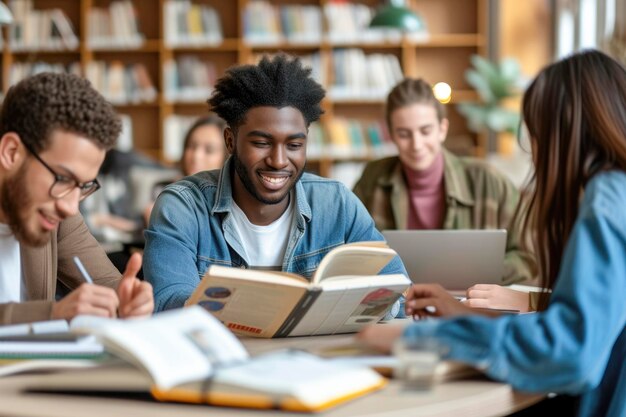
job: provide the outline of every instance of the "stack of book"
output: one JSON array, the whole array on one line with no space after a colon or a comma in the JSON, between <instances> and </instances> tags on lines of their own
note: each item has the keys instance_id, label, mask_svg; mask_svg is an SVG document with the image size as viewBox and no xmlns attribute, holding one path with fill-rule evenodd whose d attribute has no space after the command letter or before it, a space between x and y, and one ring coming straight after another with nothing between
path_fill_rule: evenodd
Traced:
<instances>
[{"instance_id":1,"label":"stack of book","mask_svg":"<svg viewBox=\"0 0 626 417\"><path fill-rule=\"evenodd\" d=\"M69 50L78 49L79 41L71 22L65 13L59 8L40 10L34 10L32 0L13 0L8 4L15 19L9 30L9 45L12 51Z\"/></svg>"},{"instance_id":2,"label":"stack of book","mask_svg":"<svg viewBox=\"0 0 626 417\"><path fill-rule=\"evenodd\" d=\"M333 101L352 100L362 100L383 101L392 87L403 79L403 73L397 56L392 54L380 54L376 53L367 55L360 49L350 48L352 49L338 49L333 51L333 65L334 81L329 91L329 96Z\"/></svg>"},{"instance_id":3,"label":"stack of book","mask_svg":"<svg viewBox=\"0 0 626 417\"><path fill-rule=\"evenodd\" d=\"M13 85L25 78L43 72L68 73L74 74L80 76L83 74L79 62L74 62L69 64L42 62L44 61L38 61L33 63L25 62L16 62L11 65L9 73L9 85Z\"/></svg>"},{"instance_id":4,"label":"stack of book","mask_svg":"<svg viewBox=\"0 0 626 417\"><path fill-rule=\"evenodd\" d=\"M294 5L296 6L281 6L280 11L281 23L284 35L287 41L293 43L298 43L319 44L322 38L321 27L322 29L322 18L321 9L316 6Z\"/></svg>"},{"instance_id":5,"label":"stack of book","mask_svg":"<svg viewBox=\"0 0 626 417\"><path fill-rule=\"evenodd\" d=\"M324 13L326 20L328 31L328 37L329 41L335 44L374 43L378 43L387 41L392 42L399 42L402 37L402 33L398 30L389 29L369 28L369 24L375 12L372 8L362 4L355 4L347 2L328 2L324 7Z\"/></svg>"},{"instance_id":6,"label":"stack of book","mask_svg":"<svg viewBox=\"0 0 626 417\"><path fill-rule=\"evenodd\" d=\"M367 159L378 158L397 154L397 149L391 140L387 129L385 125L382 121L365 121L336 117L324 124L328 134L327 147L323 153L326 156L335 159Z\"/></svg>"},{"instance_id":7,"label":"stack of book","mask_svg":"<svg viewBox=\"0 0 626 417\"><path fill-rule=\"evenodd\" d=\"M102 62L104 61L91 61L86 68L86 77L99 92L112 103L117 105L132 104L144 102L154 102L157 97L157 91L146 68L143 64L125 64L120 61Z\"/></svg>"},{"instance_id":8,"label":"stack of book","mask_svg":"<svg viewBox=\"0 0 626 417\"><path fill-rule=\"evenodd\" d=\"M68 322L64 320L51 320L49 321L0 326L0 364L15 362L30 359L54 359L58 358L73 359L96 359L104 355L104 346L98 342L94 336L70 334ZM0 366L0 376L9 372Z\"/></svg>"},{"instance_id":9,"label":"stack of book","mask_svg":"<svg viewBox=\"0 0 626 417\"><path fill-rule=\"evenodd\" d=\"M134 144L133 136L132 119L129 115L125 114L120 114L119 116L122 123L122 130L116 144L115 148L120 151L125 152L131 152L133 149L133 142Z\"/></svg>"},{"instance_id":10,"label":"stack of book","mask_svg":"<svg viewBox=\"0 0 626 417\"><path fill-rule=\"evenodd\" d=\"M322 15L321 10L318 6L306 5L291 5L275 6L266 1L256 0L248 4L243 14L244 39L248 44L259 45L286 42L298 44L319 44L322 39Z\"/></svg>"},{"instance_id":11,"label":"stack of book","mask_svg":"<svg viewBox=\"0 0 626 417\"><path fill-rule=\"evenodd\" d=\"M323 86L327 86L327 75L328 71L326 70L328 61L323 55L318 52L310 54L297 54L304 67L310 68L312 71L311 75L317 82ZM263 54L254 54L251 61L248 63L253 64L258 63L263 57L267 56L272 57L274 54L261 53Z\"/></svg>"},{"instance_id":12,"label":"stack of book","mask_svg":"<svg viewBox=\"0 0 626 417\"><path fill-rule=\"evenodd\" d=\"M139 48L144 42L144 35L139 31L137 14L135 8L130 0L123 0L119 1L113 1L108 8L93 8L88 11L88 31L87 42L89 47L93 49L104 48L109 49L113 48L126 49Z\"/></svg>"},{"instance_id":13,"label":"stack of book","mask_svg":"<svg viewBox=\"0 0 626 417\"><path fill-rule=\"evenodd\" d=\"M270 413L278 408L290 411L321 411L386 386L386 380L374 371L362 365L334 362L300 351L277 351L251 357L239 340L220 322L199 306L162 312L152 317L132 320L114 320L88 316L78 316L72 320L68 335L90 335L102 343L106 351L116 358L104 361L98 366L39 376L28 386L28 390L73 393L90 393L109 394L122 392L131 394L150 393L156 400L172 402L206 403L215 405L267 409ZM77 368L76 361L67 361L67 368ZM29 370L46 369L46 364L40 367L35 363Z\"/></svg>"},{"instance_id":14,"label":"stack of book","mask_svg":"<svg viewBox=\"0 0 626 417\"><path fill-rule=\"evenodd\" d=\"M217 71L215 65L211 62L207 61L203 61L194 55L183 55L177 59L167 61L164 66L164 76L165 84L164 89L165 99L171 102L202 102L207 100L215 83L217 76Z\"/></svg>"},{"instance_id":15,"label":"stack of book","mask_svg":"<svg viewBox=\"0 0 626 417\"><path fill-rule=\"evenodd\" d=\"M189 1L171 0L166 0L164 4L164 11L165 45L169 47L194 46L208 46L221 44L223 40L223 35L220 18L216 10L210 6L195 4Z\"/></svg>"},{"instance_id":16,"label":"stack of book","mask_svg":"<svg viewBox=\"0 0 626 417\"><path fill-rule=\"evenodd\" d=\"M249 44L258 45L278 43L284 41L280 25L279 12L277 8L265 1L257 1L250 1L243 13L243 21L244 41Z\"/></svg>"},{"instance_id":17,"label":"stack of book","mask_svg":"<svg viewBox=\"0 0 626 417\"><path fill-rule=\"evenodd\" d=\"M186 133L193 123L197 120L197 116L169 115L164 122L164 132L163 155L166 160L170 162L177 162L182 158L183 148L183 143Z\"/></svg>"},{"instance_id":18,"label":"stack of book","mask_svg":"<svg viewBox=\"0 0 626 417\"><path fill-rule=\"evenodd\" d=\"M307 149L306 151L307 159L313 160L325 158L327 146L325 142L323 127L319 122L313 122L309 127L308 135L307 140Z\"/></svg>"}]
</instances>

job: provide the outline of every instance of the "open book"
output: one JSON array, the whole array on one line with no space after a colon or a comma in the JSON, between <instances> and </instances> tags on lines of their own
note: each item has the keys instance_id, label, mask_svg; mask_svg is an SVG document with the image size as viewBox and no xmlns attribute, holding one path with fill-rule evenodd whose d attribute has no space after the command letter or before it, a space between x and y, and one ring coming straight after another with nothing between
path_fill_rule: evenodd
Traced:
<instances>
[{"instance_id":1,"label":"open book","mask_svg":"<svg viewBox=\"0 0 626 417\"><path fill-rule=\"evenodd\" d=\"M281 408L294 411L318 411L384 386L386 380L368 368L334 364L316 356L298 351L278 351L251 358L236 337L217 320L198 306L161 313L146 319L114 320L83 316L73 320L72 331L96 334L108 351L134 366L114 366L43 376L29 389L39 391L106 391L125 392L150 391L157 400L213 404L217 405L262 408Z\"/></svg>"},{"instance_id":2,"label":"open book","mask_svg":"<svg viewBox=\"0 0 626 417\"><path fill-rule=\"evenodd\" d=\"M248 336L267 337L301 336L356 332L365 325L379 321L411 283L403 274L377 275L397 254L383 242L361 242L342 245L330 251L324 258L310 281L298 275L284 272L272 272L223 267L212 265L185 305L198 304L210 312L235 333Z\"/></svg>"}]
</instances>

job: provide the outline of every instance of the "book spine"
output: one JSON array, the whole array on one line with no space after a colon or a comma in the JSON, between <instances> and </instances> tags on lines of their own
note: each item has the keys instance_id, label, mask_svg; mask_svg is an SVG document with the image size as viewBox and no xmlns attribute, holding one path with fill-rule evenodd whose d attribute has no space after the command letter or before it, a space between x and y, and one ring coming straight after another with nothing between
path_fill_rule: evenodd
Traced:
<instances>
[{"instance_id":1,"label":"book spine","mask_svg":"<svg viewBox=\"0 0 626 417\"><path fill-rule=\"evenodd\" d=\"M292 311L282 325L273 336L274 338L287 337L307 313L316 300L322 292L322 288L311 288L305 293L300 301Z\"/></svg>"}]
</instances>

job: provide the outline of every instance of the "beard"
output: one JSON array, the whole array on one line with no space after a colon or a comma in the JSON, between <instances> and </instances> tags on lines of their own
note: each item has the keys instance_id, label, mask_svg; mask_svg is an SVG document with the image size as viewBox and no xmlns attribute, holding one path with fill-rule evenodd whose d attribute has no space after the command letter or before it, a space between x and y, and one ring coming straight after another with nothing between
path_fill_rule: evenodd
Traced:
<instances>
[{"instance_id":1,"label":"beard","mask_svg":"<svg viewBox=\"0 0 626 417\"><path fill-rule=\"evenodd\" d=\"M256 199L264 204L271 205L275 205L281 203L289 194L289 193L300 179L304 172L304 168L300 171L295 179L284 193L284 194L272 199L265 198L259 194L252 181L249 173L246 167L242 164L235 151L231 156L234 166L236 172L243 184L246 190Z\"/></svg>"},{"instance_id":2,"label":"beard","mask_svg":"<svg viewBox=\"0 0 626 417\"><path fill-rule=\"evenodd\" d=\"M51 239L51 232L35 231L28 230L28 215L32 205L32 201L26 179L26 164L23 164L16 174L6 180L2 188L0 198L0 206L4 214L10 229L19 243L29 246L37 247L45 245Z\"/></svg>"}]
</instances>

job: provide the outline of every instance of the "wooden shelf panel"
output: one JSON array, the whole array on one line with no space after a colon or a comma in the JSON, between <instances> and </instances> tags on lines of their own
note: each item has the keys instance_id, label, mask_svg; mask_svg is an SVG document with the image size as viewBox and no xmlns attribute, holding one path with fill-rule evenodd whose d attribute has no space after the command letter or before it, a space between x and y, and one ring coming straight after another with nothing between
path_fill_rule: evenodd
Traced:
<instances>
[{"instance_id":1,"label":"wooden shelf panel","mask_svg":"<svg viewBox=\"0 0 626 417\"><path fill-rule=\"evenodd\" d=\"M171 46L165 45L162 47L166 50L181 52L192 52L229 51L238 51L242 47L241 43L238 39L234 38L225 38L222 43L215 45L191 45Z\"/></svg>"},{"instance_id":2,"label":"wooden shelf panel","mask_svg":"<svg viewBox=\"0 0 626 417\"><path fill-rule=\"evenodd\" d=\"M94 47L90 50L95 53L103 52L106 53L122 53L151 52L159 52L161 48L161 41L152 39L153 40L147 40L139 47Z\"/></svg>"},{"instance_id":3,"label":"wooden shelf panel","mask_svg":"<svg viewBox=\"0 0 626 417\"><path fill-rule=\"evenodd\" d=\"M255 52L266 50L282 50L287 51L310 50L319 50L321 43L292 43L288 42L272 43L247 43L242 41L242 47L245 48L250 49Z\"/></svg>"},{"instance_id":4,"label":"wooden shelf panel","mask_svg":"<svg viewBox=\"0 0 626 417\"><path fill-rule=\"evenodd\" d=\"M359 98L333 99L328 99L329 103L336 106L361 106L365 105L384 106L387 97L382 97L380 98L361 99ZM466 89L453 89L451 99L451 103L461 102L462 101L473 101L478 99L478 95L474 90Z\"/></svg>"},{"instance_id":5,"label":"wooden shelf panel","mask_svg":"<svg viewBox=\"0 0 626 417\"><path fill-rule=\"evenodd\" d=\"M243 42L243 47L255 50L273 49L278 50L334 49L339 48L382 49L400 49L404 47L478 47L486 45L486 41L482 35L475 33L469 33L465 34L434 34L423 39L419 39L404 38L397 42L386 41L378 42L342 42L334 43L327 41L323 41L319 43L295 43L287 42L260 44L252 44Z\"/></svg>"},{"instance_id":6,"label":"wooden shelf panel","mask_svg":"<svg viewBox=\"0 0 626 417\"><path fill-rule=\"evenodd\" d=\"M429 36L429 38L423 41L416 41L406 40L410 46L419 48L422 47L426 48L429 47L480 47L486 45L486 41L483 35L472 33L466 34L434 34Z\"/></svg>"},{"instance_id":7,"label":"wooden shelf panel","mask_svg":"<svg viewBox=\"0 0 626 417\"><path fill-rule=\"evenodd\" d=\"M7 49L7 53L11 54L15 56L29 56L31 59L38 55L47 55L51 56L56 55L78 55L82 52L77 48L75 49L58 50L56 49L37 49L19 50L15 50Z\"/></svg>"},{"instance_id":8,"label":"wooden shelf panel","mask_svg":"<svg viewBox=\"0 0 626 417\"><path fill-rule=\"evenodd\" d=\"M451 99L451 103L455 103L467 101L474 101L478 100L478 96L477 92L473 90L453 89Z\"/></svg>"}]
</instances>

